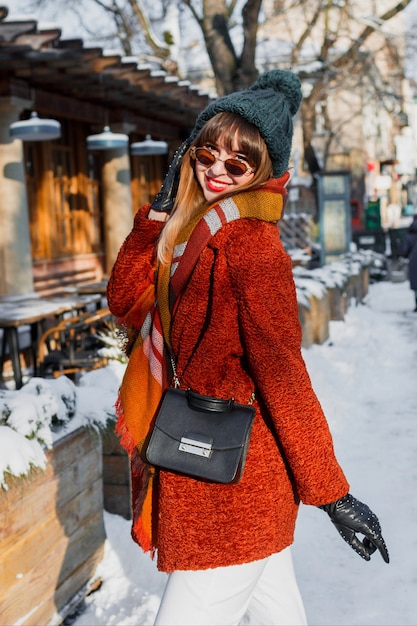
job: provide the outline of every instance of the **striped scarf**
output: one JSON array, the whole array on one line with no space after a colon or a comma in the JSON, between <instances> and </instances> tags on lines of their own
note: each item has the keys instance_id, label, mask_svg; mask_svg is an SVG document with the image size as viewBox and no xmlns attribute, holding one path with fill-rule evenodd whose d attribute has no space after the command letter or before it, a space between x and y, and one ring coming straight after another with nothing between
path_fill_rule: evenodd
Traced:
<instances>
[{"instance_id":1,"label":"striped scarf","mask_svg":"<svg viewBox=\"0 0 417 626\"><path fill-rule=\"evenodd\" d=\"M168 385L164 342L170 347L170 332L172 312L175 308L202 251L211 238L226 224L241 218L251 218L274 223L279 220L285 207L289 173L278 179L272 179L256 190L244 191L226 199L196 215L179 234L174 250L171 266L159 267L157 285L155 268L149 273L148 282L140 297L122 321L125 326L140 329L129 358L116 405L117 417L116 432L120 438L121 445L126 449L130 457L131 469L132 511L133 516L132 536L144 550L154 552L156 537L152 514L152 489L155 470L145 460L142 453L164 390Z\"/></svg>"}]
</instances>

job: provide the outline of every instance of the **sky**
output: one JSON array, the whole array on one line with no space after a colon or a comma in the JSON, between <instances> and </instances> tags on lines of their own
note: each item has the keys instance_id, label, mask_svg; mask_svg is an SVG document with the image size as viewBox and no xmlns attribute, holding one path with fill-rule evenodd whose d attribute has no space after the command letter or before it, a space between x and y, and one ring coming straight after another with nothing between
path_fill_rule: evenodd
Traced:
<instances>
[{"instance_id":1,"label":"sky","mask_svg":"<svg viewBox=\"0 0 417 626\"><path fill-rule=\"evenodd\" d=\"M314 387L326 413L333 436L337 456L349 480L351 494L369 505L379 518L390 553L391 563L386 565L378 553L368 562L363 561L340 537L325 513L314 507L301 505L292 552L294 563L310 626L417 626L417 620L417 428L417 313L413 313L414 299L407 280L400 282L385 281L371 284L363 304L351 305L344 321L331 322L329 341L302 350ZM73 626L136 626L153 624L167 576L157 571L156 564L133 543L130 536L130 522L114 514L105 513L106 540L104 557L94 576L102 578L101 588L87 597L84 612L75 619ZM43 382L43 389L39 389L42 379L15 393L16 429L22 428L18 418L24 406L26 415L30 398L37 397L44 413L57 411L66 431L80 426L80 415L92 424L104 423L110 415L124 366L115 362L111 366L86 374L76 389L64 378ZM18 432L3 425L0 431L0 479L5 468L5 453L22 468L28 461L29 451L17 443ZM75 395L77 406L76 416L68 417ZM45 421L42 437L49 438ZM37 437L28 442L34 450ZM55 429L51 439L61 436ZM40 445L38 463L42 462Z\"/></svg>"}]
</instances>

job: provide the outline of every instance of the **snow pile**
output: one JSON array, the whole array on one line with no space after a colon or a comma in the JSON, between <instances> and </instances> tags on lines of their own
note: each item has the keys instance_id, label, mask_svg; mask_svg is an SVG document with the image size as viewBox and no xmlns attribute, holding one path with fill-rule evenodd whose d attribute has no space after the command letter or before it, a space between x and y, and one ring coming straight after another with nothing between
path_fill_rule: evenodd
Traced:
<instances>
[{"instance_id":1,"label":"snow pile","mask_svg":"<svg viewBox=\"0 0 417 626\"><path fill-rule=\"evenodd\" d=\"M338 261L337 260L324 266L311 269L302 265L296 265L293 269L293 274L296 290L298 303L309 309L310 307L309 298L314 297L317 299L322 299L327 290L336 288L342 289L346 286L351 276L358 276L363 268L368 267L372 264L375 252L367 250L354 251L340 257ZM289 254L294 259L297 257L290 250Z\"/></svg>"},{"instance_id":2,"label":"snow pile","mask_svg":"<svg viewBox=\"0 0 417 626\"><path fill-rule=\"evenodd\" d=\"M57 439L82 426L92 427L98 429L107 427L108 423L115 420L114 404L123 374L125 365L117 361L112 361L106 368L85 373L77 387L66 375L54 379L32 378L19 391L0 389L0 486L7 490L7 476L24 476L33 467L45 468L46 462L45 450L50 449Z\"/></svg>"},{"instance_id":3,"label":"snow pile","mask_svg":"<svg viewBox=\"0 0 417 626\"><path fill-rule=\"evenodd\" d=\"M8 426L0 425L0 487L7 489L6 479L7 475L20 476L26 475L32 467L38 467L45 470L46 464L46 458L42 447L37 440L28 440L25 436L18 433Z\"/></svg>"}]
</instances>

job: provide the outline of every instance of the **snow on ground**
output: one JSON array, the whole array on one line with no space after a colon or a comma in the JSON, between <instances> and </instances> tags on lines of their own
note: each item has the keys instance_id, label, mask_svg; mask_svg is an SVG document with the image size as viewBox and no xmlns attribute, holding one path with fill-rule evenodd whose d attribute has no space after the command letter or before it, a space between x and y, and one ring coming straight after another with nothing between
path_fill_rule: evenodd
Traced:
<instances>
[{"instance_id":1,"label":"snow on ground","mask_svg":"<svg viewBox=\"0 0 417 626\"><path fill-rule=\"evenodd\" d=\"M353 495L367 503L379 516L392 561L387 566L377 553L368 564L344 543L324 512L314 507L301 506L293 552L294 562L310 626L408 626L417 624L417 501L415 497L417 486L417 313L413 313L414 299L407 282L397 283L383 282L371 285L365 304L350 307L345 322L331 322L330 341L324 345L311 347L303 352L316 391L324 407L333 433L336 452L350 482ZM152 625L166 579L147 555L143 555L130 538L130 523L118 516L105 513L107 539L104 558L96 573L104 580L100 590L87 597L85 611L73 622L73 626Z\"/></svg>"}]
</instances>

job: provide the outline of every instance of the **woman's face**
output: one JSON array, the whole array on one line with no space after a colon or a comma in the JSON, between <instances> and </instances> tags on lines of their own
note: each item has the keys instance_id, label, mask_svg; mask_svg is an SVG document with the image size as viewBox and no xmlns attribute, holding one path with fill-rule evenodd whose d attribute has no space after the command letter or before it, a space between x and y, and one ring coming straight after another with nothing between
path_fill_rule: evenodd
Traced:
<instances>
[{"instance_id":1,"label":"woman's face","mask_svg":"<svg viewBox=\"0 0 417 626\"><path fill-rule=\"evenodd\" d=\"M252 166L248 161L246 155L239 150L239 144L236 138L232 141L232 151L227 148L221 137L216 144L211 143L207 143L192 150L192 156L195 160L195 175L205 198L208 203L212 203L221 195L226 195L247 184L253 179L255 171Z\"/></svg>"}]
</instances>

